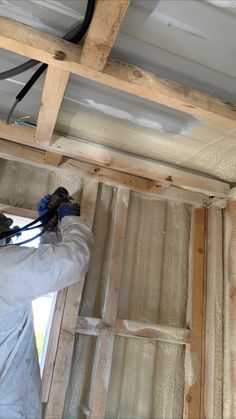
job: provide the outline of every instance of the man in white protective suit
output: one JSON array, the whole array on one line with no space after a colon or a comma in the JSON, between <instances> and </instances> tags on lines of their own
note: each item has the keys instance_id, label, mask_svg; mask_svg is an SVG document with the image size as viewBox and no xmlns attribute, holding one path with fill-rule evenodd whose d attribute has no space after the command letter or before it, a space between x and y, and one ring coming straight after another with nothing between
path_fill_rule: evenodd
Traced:
<instances>
[{"instance_id":1,"label":"man in white protective suit","mask_svg":"<svg viewBox=\"0 0 236 419\"><path fill-rule=\"evenodd\" d=\"M79 207L71 203L59 205L58 212L59 229L61 236L61 241L56 244L55 239L56 233L52 232L44 233L44 243L37 248L10 245L0 247L0 419L42 419L41 384L39 365L34 332L31 304L32 300L45 294L58 291L82 279L88 269L93 241L91 230L83 222L79 216ZM42 199L38 208L42 208L50 196ZM5 223L9 226L11 222L7 219ZM4 221L4 216L0 218L0 223ZM49 243L53 238L54 244Z\"/></svg>"}]
</instances>

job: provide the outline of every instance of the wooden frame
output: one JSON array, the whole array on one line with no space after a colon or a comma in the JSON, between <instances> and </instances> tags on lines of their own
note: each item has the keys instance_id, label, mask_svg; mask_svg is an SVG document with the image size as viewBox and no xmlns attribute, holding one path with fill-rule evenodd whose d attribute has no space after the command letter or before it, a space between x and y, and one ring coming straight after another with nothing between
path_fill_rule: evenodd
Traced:
<instances>
[{"instance_id":1,"label":"wooden frame","mask_svg":"<svg viewBox=\"0 0 236 419\"><path fill-rule=\"evenodd\" d=\"M118 34L122 22L129 6L131 0L112 0L112 2L104 0L98 0L96 6L93 18L87 34L85 42L83 46L81 57L81 65L92 68L98 71L103 71L112 47Z\"/></svg>"},{"instance_id":2,"label":"wooden frame","mask_svg":"<svg viewBox=\"0 0 236 419\"><path fill-rule=\"evenodd\" d=\"M188 88L175 82L160 77L134 66L115 61L109 60L102 72L87 67L81 64L82 48L43 32L6 18L0 17L0 47L8 50L43 62L62 70L76 74L80 76L88 78L97 82L126 92L189 114L197 118L208 119L218 123L235 126L236 114L236 107L232 104L223 101L196 90Z\"/></svg>"},{"instance_id":3,"label":"wooden frame","mask_svg":"<svg viewBox=\"0 0 236 419\"><path fill-rule=\"evenodd\" d=\"M107 8L107 15L101 14L102 0L98 0L94 18L83 48L0 16L0 47L19 54L42 61L49 65L45 81L38 120L36 128L15 126L6 127L0 120L1 136L1 155L39 165L76 171L92 178L84 189L82 208L86 221L92 226L96 202L98 180L119 186L115 200L113 214L109 253L107 257L106 290L101 319L78 317L83 281L61 292L58 296L53 330L50 341L48 356L46 361L47 371L43 378L43 398L47 404L45 417L62 416L72 359L75 333L97 335L97 340L88 408L90 418L105 417L105 412L115 335L158 340L186 345L186 364L191 361L193 354L197 357L199 365L199 373L194 384L186 384L184 418L204 417L203 399L204 389L204 380L205 262L205 236L206 214L204 209L195 210L193 218L192 243L193 248L192 309L191 324L189 328L179 329L121 319L117 319L117 308L130 189L155 195L172 186L204 195L198 198L202 207L210 204L209 197L228 198L229 190L228 184L144 159L139 159L114 150L109 150L84 141L53 134L64 93L71 73L189 114L196 118L206 119L218 124L226 124L235 128L236 114L235 106L203 93L150 73L140 68L108 59L109 54L129 4L129 0L113 0L113 8ZM103 374L105 367L107 374Z\"/></svg>"},{"instance_id":4,"label":"wooden frame","mask_svg":"<svg viewBox=\"0 0 236 419\"><path fill-rule=\"evenodd\" d=\"M169 185L173 185L190 191L204 194L213 197L217 197L224 198L228 197L230 187L227 183L174 168L169 165L163 164L129 155L123 153L115 150L109 150L103 147L78 139L67 138L56 135L53 136L53 144L49 146L40 144L35 144L34 140L35 132L35 128L13 125L7 126L0 120L0 136L5 139L0 140L0 156L11 158L18 158L30 163L35 163L40 165L54 163L55 159L53 156L52 162L46 159L46 153L51 152L56 155L56 167L59 160L59 167L74 171L77 170L85 174L90 177L96 177L102 181L115 185L125 186L132 189L154 194L159 193L160 189Z\"/></svg>"},{"instance_id":5,"label":"wooden frame","mask_svg":"<svg viewBox=\"0 0 236 419\"><path fill-rule=\"evenodd\" d=\"M127 64L109 60L109 55L130 2L126 0L113 0L111 5L109 1L104 9L104 0L98 0L92 22L83 48L9 19L0 17L0 47L22 55L42 61L49 65L47 72L38 119L37 127L7 126L0 120L0 129L2 139L28 146L33 150L25 149L29 161L42 162L42 155L38 150L43 150L47 153L43 158L43 163L59 167L76 167L81 168L81 162L88 164L93 164L100 167L86 167L82 163L82 168L87 174L98 177L103 181L111 181L111 184L124 186L128 185L131 189L153 193L159 193L162 189L172 185L214 197L227 197L229 192L229 186L225 183L191 173L155 162L135 157L114 150L110 150L78 139L66 138L62 136L53 134L56 121L70 73L75 74L124 91L181 111L186 112L197 118L209 119L215 122L235 126L236 112L236 107L196 90L187 88L174 82L162 78L138 68ZM14 145L13 155L21 157L22 151ZM70 158L67 162L63 164L63 157ZM145 180L131 177L136 176Z\"/></svg>"},{"instance_id":6,"label":"wooden frame","mask_svg":"<svg viewBox=\"0 0 236 419\"><path fill-rule=\"evenodd\" d=\"M192 256L192 268L193 274L190 278L190 288L189 299L192 303L190 327L184 329L121 319L117 319L117 310L125 235L129 197L129 191L120 187L113 200L113 211L109 241L110 245L107 255L105 276L106 280L105 296L103 301L101 318L78 317L74 332L86 335L92 335L97 337L89 396L89 402L86 408L89 418L105 418L106 406L112 359L114 340L115 335L143 339L148 339L182 345L186 346L186 374L192 362L197 362L198 369L195 373L194 381L191 385L186 377L184 418L188 419L204 417L203 397L204 393L204 358L205 296L205 260L206 209L193 209L190 250ZM57 403L53 407L59 418L62 414L63 407L57 398ZM66 389L60 386L60 397L65 394ZM45 417L50 417L49 411Z\"/></svg>"},{"instance_id":7,"label":"wooden frame","mask_svg":"<svg viewBox=\"0 0 236 419\"><path fill-rule=\"evenodd\" d=\"M64 403L68 384L72 360L74 346L74 342L78 315L85 277L83 280L74 284L67 289L64 301L64 306L60 324L60 333L56 335L56 339L51 340L48 357L52 361L53 359L53 370L47 376L47 381L43 383L48 387L44 390L45 402L47 401L45 412L45 419L53 417L62 417L64 407ZM81 207L82 217L86 223L92 227L94 217L97 195L98 183L93 181L84 185ZM51 357L52 346L55 348ZM61 298L61 293L58 298Z\"/></svg>"},{"instance_id":8,"label":"wooden frame","mask_svg":"<svg viewBox=\"0 0 236 419\"><path fill-rule=\"evenodd\" d=\"M117 319L117 310L126 226L129 201L129 190L120 187L114 196L109 250L107 254L105 277L106 277L106 286L101 318L91 318L78 316L79 309L83 286L82 282L58 293L56 308L51 336L49 343L43 379L43 401L47 403L46 408L45 419L53 416L62 417L64 404L72 360L75 333L97 336L97 341L92 376L88 409L90 418L98 417L102 419L105 415L114 341L115 335L142 339L148 339L177 344L186 346L186 365L192 362L192 356L197 357L199 370L193 385L186 384L184 417L187 419L204 417L203 399L204 395L204 361L205 289L205 245L206 223L206 209L193 209L191 236L192 269L193 273L191 282L192 286L189 296L192 302L190 326L183 329L122 319ZM94 216L97 191L97 182L91 181L84 187L82 206L84 220L91 224ZM16 212L14 208L9 211ZM190 382L186 378L186 383Z\"/></svg>"},{"instance_id":9,"label":"wooden frame","mask_svg":"<svg viewBox=\"0 0 236 419\"><path fill-rule=\"evenodd\" d=\"M203 372L204 364L204 350L205 352L204 341L205 313L205 282L206 256L205 252L206 228L206 211L202 209L194 211L192 223L192 235L191 239L192 255L192 277L191 286L192 290L191 295L191 317L190 321L191 325L191 340L186 349L186 357L185 361L186 365L185 402L184 411L184 418L189 419L201 418L205 417L204 412L203 400L204 390ZM189 369L193 363L195 364L197 369L193 378L191 383L189 379Z\"/></svg>"}]
</instances>

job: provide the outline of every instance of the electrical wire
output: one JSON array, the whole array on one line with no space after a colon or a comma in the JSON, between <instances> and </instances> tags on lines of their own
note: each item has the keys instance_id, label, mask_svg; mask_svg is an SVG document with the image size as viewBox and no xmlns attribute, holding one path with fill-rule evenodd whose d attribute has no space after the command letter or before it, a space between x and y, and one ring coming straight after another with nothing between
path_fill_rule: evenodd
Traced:
<instances>
[{"instance_id":1,"label":"electrical wire","mask_svg":"<svg viewBox=\"0 0 236 419\"><path fill-rule=\"evenodd\" d=\"M87 0L87 7L83 23L79 25L79 29L75 34L75 27L68 33L62 38L73 43L79 43L82 39L86 33L90 25L94 12L96 0ZM22 100L34 84L47 68L49 66L46 64L44 62L28 81L23 88L16 97L16 99L7 116L6 121L7 125L11 124L11 118L14 111L19 102Z\"/></svg>"},{"instance_id":2,"label":"electrical wire","mask_svg":"<svg viewBox=\"0 0 236 419\"><path fill-rule=\"evenodd\" d=\"M6 121L5 121L7 125L11 124L11 117L15 109L19 102L19 101L20 100L16 99L11 108L7 116Z\"/></svg>"},{"instance_id":3,"label":"electrical wire","mask_svg":"<svg viewBox=\"0 0 236 419\"><path fill-rule=\"evenodd\" d=\"M80 29L76 35L72 38L71 42L75 43L79 43L83 38L89 28L91 21L93 17L96 1L97 0L88 0L87 5L87 7L84 20Z\"/></svg>"},{"instance_id":4,"label":"electrical wire","mask_svg":"<svg viewBox=\"0 0 236 419\"><path fill-rule=\"evenodd\" d=\"M23 98L26 95L33 85L41 75L46 69L49 66L46 64L42 64L33 75L29 80L27 83L16 97L16 101L17 99L19 103Z\"/></svg>"},{"instance_id":5,"label":"electrical wire","mask_svg":"<svg viewBox=\"0 0 236 419\"><path fill-rule=\"evenodd\" d=\"M12 77L22 73L30 69L40 63L39 62L39 61L31 59L31 60L28 61L13 68L0 73L0 80L4 80Z\"/></svg>"},{"instance_id":6,"label":"electrical wire","mask_svg":"<svg viewBox=\"0 0 236 419\"><path fill-rule=\"evenodd\" d=\"M11 69L9 69L0 73L0 80L5 80L20 74L32 68L41 62L39 61L31 59L24 63L17 66ZM72 29L65 35L64 35L62 39L69 41L75 37L75 36L80 30L83 23L78 24L74 25Z\"/></svg>"},{"instance_id":7,"label":"electrical wire","mask_svg":"<svg viewBox=\"0 0 236 419\"><path fill-rule=\"evenodd\" d=\"M36 60L31 59L22 64L19 65L11 69L9 69L0 73L0 80L5 80L20 74L32 68L41 62ZM75 37L75 36L81 28L82 25L81 22L78 26L77 23L62 39L70 41L71 39Z\"/></svg>"}]
</instances>

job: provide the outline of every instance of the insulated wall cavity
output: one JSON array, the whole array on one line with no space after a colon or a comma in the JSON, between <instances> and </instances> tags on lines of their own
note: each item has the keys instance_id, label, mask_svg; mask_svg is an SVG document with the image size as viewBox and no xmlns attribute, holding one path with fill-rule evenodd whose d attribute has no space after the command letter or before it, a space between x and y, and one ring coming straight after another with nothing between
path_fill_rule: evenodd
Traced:
<instances>
[{"instance_id":1,"label":"insulated wall cavity","mask_svg":"<svg viewBox=\"0 0 236 419\"><path fill-rule=\"evenodd\" d=\"M129 209L124 257L122 281L118 311L119 318L157 323L169 326L185 327L188 281L188 266L191 212L191 207L172 201L150 199L144 195L131 193Z\"/></svg>"},{"instance_id":2,"label":"insulated wall cavity","mask_svg":"<svg viewBox=\"0 0 236 419\"><path fill-rule=\"evenodd\" d=\"M189 267L189 251L192 207L181 203L156 199L150 199L148 195L130 192L125 240L121 284L118 307L117 318L172 327L185 328L188 291ZM144 338L123 337L115 335L105 417L110 418L181 418L183 414L184 390L184 361L185 349L184 345L170 343ZM106 284L106 266L111 237L112 214L116 188L102 185L99 190L94 226L95 248L90 270L86 279L79 316L97 319L101 318ZM79 335L76 340L70 380L65 405L64 418L85 418L89 413L89 396L97 337L95 332L93 336Z\"/></svg>"},{"instance_id":3,"label":"insulated wall cavity","mask_svg":"<svg viewBox=\"0 0 236 419\"><path fill-rule=\"evenodd\" d=\"M82 178L61 170L51 170L22 163L9 161L0 159L0 203L27 209L35 210L37 202L45 195L54 192L54 190L60 186L64 186L74 198L76 202L80 202L83 184Z\"/></svg>"}]
</instances>

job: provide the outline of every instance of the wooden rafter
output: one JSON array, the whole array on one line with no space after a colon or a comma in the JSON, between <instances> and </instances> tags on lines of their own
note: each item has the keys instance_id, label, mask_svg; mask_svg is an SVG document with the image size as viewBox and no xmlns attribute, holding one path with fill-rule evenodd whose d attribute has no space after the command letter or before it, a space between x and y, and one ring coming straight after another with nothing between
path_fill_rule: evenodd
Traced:
<instances>
[{"instance_id":1,"label":"wooden rafter","mask_svg":"<svg viewBox=\"0 0 236 419\"><path fill-rule=\"evenodd\" d=\"M124 182L126 182L126 177L119 177L117 172L135 176L156 181L157 185L162 185L168 182L172 185L186 189L191 191L205 194L211 196L227 197L229 192L230 187L227 183L191 173L149 160L125 154L115 150L110 150L100 146L77 139L67 138L57 135L53 135L53 142L50 146L43 144L35 144L34 140L35 132L35 128L15 125L6 126L4 122L0 121L0 137L14 143L18 143L28 146L34 147L34 151L29 149L19 148L19 157L23 158L26 154L30 160L41 162L42 157L40 150L56 152L70 158L94 165L89 167L84 165L88 175L93 176L96 174L102 180L106 178L111 179L111 183L117 180L124 186ZM153 183L149 183L145 191L153 193L155 189L159 191L158 186L155 188ZM75 161L70 161L71 168L75 167L83 169L83 165ZM16 144L11 147L8 143L5 147L12 151L13 155L17 153ZM132 189L132 183L126 185ZM69 163L64 165L68 167Z\"/></svg>"},{"instance_id":2,"label":"wooden rafter","mask_svg":"<svg viewBox=\"0 0 236 419\"><path fill-rule=\"evenodd\" d=\"M96 6L94 14L83 48L81 56L81 64L85 66L90 67L98 71L102 71L106 64L109 54L117 36L122 22L130 3L130 0L114 0L110 1L104 0L98 0Z\"/></svg>"},{"instance_id":3,"label":"wooden rafter","mask_svg":"<svg viewBox=\"0 0 236 419\"><path fill-rule=\"evenodd\" d=\"M146 99L178 110L189 114L196 118L213 120L215 123L230 124L236 127L236 107L232 104L210 96L197 90L188 88L178 83L160 77L134 66L110 60L108 60L103 72L100 72L80 64L82 48L43 32L6 18L0 17L0 47L7 50L41 61L65 71L67 71L103 84Z\"/></svg>"},{"instance_id":4,"label":"wooden rafter","mask_svg":"<svg viewBox=\"0 0 236 419\"><path fill-rule=\"evenodd\" d=\"M69 78L70 74L68 71L64 71L60 69L49 66L46 73L45 81L37 123L36 133L35 138L35 143L50 143L60 108L61 104L64 94Z\"/></svg>"}]
</instances>

